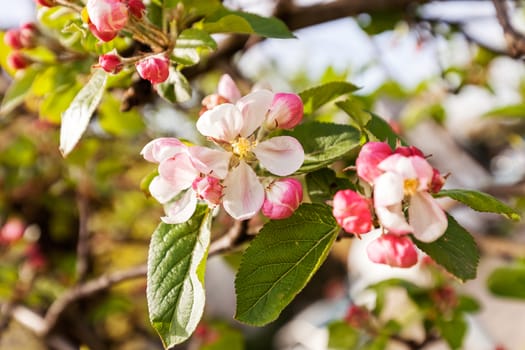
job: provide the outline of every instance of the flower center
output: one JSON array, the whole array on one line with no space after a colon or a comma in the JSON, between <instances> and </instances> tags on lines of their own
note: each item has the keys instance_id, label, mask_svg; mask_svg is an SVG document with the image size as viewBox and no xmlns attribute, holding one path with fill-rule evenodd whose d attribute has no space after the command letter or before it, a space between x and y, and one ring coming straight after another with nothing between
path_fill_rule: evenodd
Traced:
<instances>
[{"instance_id":1,"label":"flower center","mask_svg":"<svg viewBox=\"0 0 525 350\"><path fill-rule=\"evenodd\" d=\"M410 196L414 195L417 191L418 185L419 187L419 182L417 178L413 178L415 179L405 179L404 182L404 192L405 196Z\"/></svg>"},{"instance_id":2,"label":"flower center","mask_svg":"<svg viewBox=\"0 0 525 350\"><path fill-rule=\"evenodd\" d=\"M254 142L253 142L246 138L240 137L232 144L233 150L233 152L239 156L239 158L247 158L251 152L251 149L255 146Z\"/></svg>"}]
</instances>

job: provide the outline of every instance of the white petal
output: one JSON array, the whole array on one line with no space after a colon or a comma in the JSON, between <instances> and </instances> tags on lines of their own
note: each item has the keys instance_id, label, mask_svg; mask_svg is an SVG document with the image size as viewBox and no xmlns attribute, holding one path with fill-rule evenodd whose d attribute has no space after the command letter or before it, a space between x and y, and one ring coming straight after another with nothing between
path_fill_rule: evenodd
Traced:
<instances>
[{"instance_id":1,"label":"white petal","mask_svg":"<svg viewBox=\"0 0 525 350\"><path fill-rule=\"evenodd\" d=\"M443 235L448 225L448 221L443 210L432 196L427 192L419 192L411 197L410 204L408 212L410 225L412 226L414 236L419 240L425 242L430 242L434 241Z\"/></svg>"},{"instance_id":2,"label":"white petal","mask_svg":"<svg viewBox=\"0 0 525 350\"><path fill-rule=\"evenodd\" d=\"M240 133L243 126L243 116L238 108L234 104L226 103L217 106L201 115L197 121L196 126L198 130L202 135L214 138L215 139L229 142L233 141Z\"/></svg>"},{"instance_id":3,"label":"white petal","mask_svg":"<svg viewBox=\"0 0 525 350\"><path fill-rule=\"evenodd\" d=\"M247 137L254 133L257 128L261 126L265 119L268 111L269 110L273 100L273 93L268 90L258 90L243 97L235 104L241 112L243 117L243 126L240 135L244 137Z\"/></svg>"},{"instance_id":4,"label":"white petal","mask_svg":"<svg viewBox=\"0 0 525 350\"><path fill-rule=\"evenodd\" d=\"M223 205L226 211L234 218L238 220L244 220L252 217L258 213L264 202L264 189L252 168L242 161L237 167L230 171L223 183L225 187L224 190Z\"/></svg>"},{"instance_id":5,"label":"white petal","mask_svg":"<svg viewBox=\"0 0 525 350\"><path fill-rule=\"evenodd\" d=\"M224 179L227 174L230 160L232 154L228 152L212 149L205 147L195 146L189 148L189 152L192 157L192 161L196 169L198 169L201 173L213 176L220 179Z\"/></svg>"},{"instance_id":6,"label":"white petal","mask_svg":"<svg viewBox=\"0 0 525 350\"><path fill-rule=\"evenodd\" d=\"M413 179L417 178L417 174L410 159L400 154L394 154L384 159L380 164L379 162L378 168L386 172L393 172L399 175L404 179Z\"/></svg>"},{"instance_id":7,"label":"white petal","mask_svg":"<svg viewBox=\"0 0 525 350\"><path fill-rule=\"evenodd\" d=\"M392 233L397 234L403 234L407 233L412 232L412 228L407 222L405 217L402 211L402 206L401 203L389 206L376 206L375 209L376 214L382 226Z\"/></svg>"},{"instance_id":8,"label":"white petal","mask_svg":"<svg viewBox=\"0 0 525 350\"><path fill-rule=\"evenodd\" d=\"M149 190L151 195L159 202L163 204L167 202L177 195L180 191L180 189L173 186L167 181L160 176L156 176L151 182L149 186Z\"/></svg>"},{"instance_id":9,"label":"white petal","mask_svg":"<svg viewBox=\"0 0 525 350\"><path fill-rule=\"evenodd\" d=\"M190 219L195 211L197 204L197 198L195 192L192 190L188 190L179 200L171 202L165 205L164 208L166 215L167 216L161 217L162 221L169 224L175 224L182 223Z\"/></svg>"},{"instance_id":10,"label":"white petal","mask_svg":"<svg viewBox=\"0 0 525 350\"><path fill-rule=\"evenodd\" d=\"M386 172L376 178L374 182L374 205L384 207L392 205L401 203L404 197L404 182L403 178L399 175L395 173L391 172Z\"/></svg>"},{"instance_id":11,"label":"white petal","mask_svg":"<svg viewBox=\"0 0 525 350\"><path fill-rule=\"evenodd\" d=\"M257 145L253 150L253 152L264 167L273 174L281 176L286 176L291 174L300 168L304 161L304 151L301 144L294 138L290 136L278 136L262 142Z\"/></svg>"}]
</instances>

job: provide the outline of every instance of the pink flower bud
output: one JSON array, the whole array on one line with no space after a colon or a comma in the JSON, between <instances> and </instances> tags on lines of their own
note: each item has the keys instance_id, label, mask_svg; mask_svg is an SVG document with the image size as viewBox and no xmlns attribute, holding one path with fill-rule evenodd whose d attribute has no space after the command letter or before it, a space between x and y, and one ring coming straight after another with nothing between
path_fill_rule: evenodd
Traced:
<instances>
[{"instance_id":1,"label":"pink flower bud","mask_svg":"<svg viewBox=\"0 0 525 350\"><path fill-rule=\"evenodd\" d=\"M293 178L283 178L285 179L280 179L273 182L266 188L265 195L265 199L262 208L262 214L271 219L284 219L290 217L299 206L301 204L303 197L303 191L301 183L297 180Z\"/></svg>"},{"instance_id":2,"label":"pink flower bud","mask_svg":"<svg viewBox=\"0 0 525 350\"><path fill-rule=\"evenodd\" d=\"M142 0L129 0L128 3L129 12L134 16L140 19L142 18L145 12L145 6Z\"/></svg>"},{"instance_id":3,"label":"pink flower bud","mask_svg":"<svg viewBox=\"0 0 525 350\"><path fill-rule=\"evenodd\" d=\"M10 29L5 32L4 39L4 43L8 46L13 49L18 50L23 48L23 45L21 39L20 30L18 29Z\"/></svg>"},{"instance_id":4,"label":"pink flower bud","mask_svg":"<svg viewBox=\"0 0 525 350\"><path fill-rule=\"evenodd\" d=\"M424 158L425 158L423 152L416 147L414 146L398 146L394 151L395 154L400 154L406 157L414 156L418 156Z\"/></svg>"},{"instance_id":5,"label":"pink flower bud","mask_svg":"<svg viewBox=\"0 0 525 350\"><path fill-rule=\"evenodd\" d=\"M104 42L108 42L112 40L117 36L118 32L119 31L100 31L96 28L94 24L90 23L88 24L89 28L91 32L95 37Z\"/></svg>"},{"instance_id":6,"label":"pink flower bud","mask_svg":"<svg viewBox=\"0 0 525 350\"><path fill-rule=\"evenodd\" d=\"M392 150L388 144L384 142L367 142L361 149L356 161L357 174L361 178L369 183L373 183L376 178L384 172L378 168L378 164L392 154Z\"/></svg>"},{"instance_id":7,"label":"pink flower bud","mask_svg":"<svg viewBox=\"0 0 525 350\"><path fill-rule=\"evenodd\" d=\"M36 24L29 22L22 24L20 28L20 40L24 48L34 48L36 45L37 41L37 37L39 33L39 29L34 25Z\"/></svg>"},{"instance_id":8,"label":"pink flower bud","mask_svg":"<svg viewBox=\"0 0 525 350\"><path fill-rule=\"evenodd\" d=\"M123 67L123 65L121 59L118 55L114 54L107 54L99 56L98 65L105 71L109 73L115 74L121 71Z\"/></svg>"},{"instance_id":9,"label":"pink flower bud","mask_svg":"<svg viewBox=\"0 0 525 350\"><path fill-rule=\"evenodd\" d=\"M431 182L429 186L429 191L432 193L438 193L444 185L445 183L445 179L440 173L437 169L433 168L433 174Z\"/></svg>"},{"instance_id":10,"label":"pink flower bud","mask_svg":"<svg viewBox=\"0 0 525 350\"><path fill-rule=\"evenodd\" d=\"M7 220L7 221L0 230L0 244L11 244L17 241L22 238L25 228L25 223L21 219L17 218L12 218Z\"/></svg>"},{"instance_id":11,"label":"pink flower bud","mask_svg":"<svg viewBox=\"0 0 525 350\"><path fill-rule=\"evenodd\" d=\"M367 248L367 255L372 262L389 265L393 267L401 267L405 268L410 267L416 264L418 260L418 255L412 241L406 236L401 236L394 234L385 234L370 242Z\"/></svg>"},{"instance_id":12,"label":"pink flower bud","mask_svg":"<svg viewBox=\"0 0 525 350\"><path fill-rule=\"evenodd\" d=\"M162 55L155 55L143 59L136 64L136 68L140 76L144 79L149 80L153 84L161 83L165 81L169 76L169 60L166 56Z\"/></svg>"},{"instance_id":13,"label":"pink flower bud","mask_svg":"<svg viewBox=\"0 0 525 350\"><path fill-rule=\"evenodd\" d=\"M370 209L370 201L353 190L341 190L336 193L333 199L333 214L340 226L348 233L361 234L367 233L373 228L372 219L372 215Z\"/></svg>"},{"instance_id":14,"label":"pink flower bud","mask_svg":"<svg viewBox=\"0 0 525 350\"><path fill-rule=\"evenodd\" d=\"M303 104L301 99L298 95L290 93L278 93L274 95L271 107L266 119L266 126L270 129L278 128L285 129L291 129L300 123L303 117Z\"/></svg>"},{"instance_id":15,"label":"pink flower bud","mask_svg":"<svg viewBox=\"0 0 525 350\"><path fill-rule=\"evenodd\" d=\"M205 176L203 177L199 177L194 180L192 184L192 188L197 194L198 198L205 200L210 203L216 205L220 204L222 196L223 187L219 179L211 176Z\"/></svg>"},{"instance_id":16,"label":"pink flower bud","mask_svg":"<svg viewBox=\"0 0 525 350\"><path fill-rule=\"evenodd\" d=\"M53 0L35 0L35 2L39 5L46 7L51 7L55 6L55 1Z\"/></svg>"},{"instance_id":17,"label":"pink flower bud","mask_svg":"<svg viewBox=\"0 0 525 350\"><path fill-rule=\"evenodd\" d=\"M90 20L99 32L117 32L126 26L128 19L128 9L125 3L120 0L88 0L86 7Z\"/></svg>"},{"instance_id":18,"label":"pink flower bud","mask_svg":"<svg viewBox=\"0 0 525 350\"><path fill-rule=\"evenodd\" d=\"M16 70L19 70L24 69L31 64L31 61L19 51L12 51L7 57L7 65Z\"/></svg>"}]
</instances>

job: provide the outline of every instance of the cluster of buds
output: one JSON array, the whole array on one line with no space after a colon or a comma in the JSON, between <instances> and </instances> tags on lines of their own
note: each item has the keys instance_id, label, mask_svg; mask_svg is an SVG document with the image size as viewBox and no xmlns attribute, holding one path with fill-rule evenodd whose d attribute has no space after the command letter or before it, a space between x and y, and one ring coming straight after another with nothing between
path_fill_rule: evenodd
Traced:
<instances>
[{"instance_id":1,"label":"cluster of buds","mask_svg":"<svg viewBox=\"0 0 525 350\"><path fill-rule=\"evenodd\" d=\"M150 192L164 207L166 215L162 220L168 223L180 223L189 219L195 210L198 200L213 207L221 204L232 217L239 220L249 219L260 211L270 219L282 219L291 216L303 200L302 185L297 179L287 177L299 169L304 159L304 150L295 138L288 136L268 137L268 125L287 125L290 129L299 123L303 116L303 106L299 96L292 94L275 94L268 90L254 91L243 97L231 78L226 75L221 78L215 100L222 102L212 106L209 102L210 97L204 99L206 110L200 117L196 125L199 132L215 143L219 148L212 148L197 146L189 146L174 138L162 138L151 141L141 152L145 159L158 164L158 176L154 178L149 187ZM256 173L258 168L263 168L274 176L259 177Z\"/></svg>"},{"instance_id":2,"label":"cluster of buds","mask_svg":"<svg viewBox=\"0 0 525 350\"><path fill-rule=\"evenodd\" d=\"M18 28L7 30L4 36L4 43L13 50L7 57L7 61L10 67L16 70L24 69L32 63L31 59L26 56L23 52L24 49L31 49L35 47L37 43L39 35L39 31L34 23L29 22L23 24Z\"/></svg>"},{"instance_id":3,"label":"cluster of buds","mask_svg":"<svg viewBox=\"0 0 525 350\"><path fill-rule=\"evenodd\" d=\"M368 256L374 262L397 267L410 267L418 262L418 253L408 233L423 242L433 242L445 232L448 222L444 212L431 195L440 191L445 181L437 169L430 165L421 151L415 147L398 146L394 151L386 142L369 142L363 146L356 160L357 176L372 187L374 193L370 199L352 190L343 190L336 193L333 202L333 214L337 221L346 232L359 235L368 233L374 226L373 221L374 213L384 233L378 238L370 243L367 249ZM408 221L404 212L408 211Z\"/></svg>"}]
</instances>

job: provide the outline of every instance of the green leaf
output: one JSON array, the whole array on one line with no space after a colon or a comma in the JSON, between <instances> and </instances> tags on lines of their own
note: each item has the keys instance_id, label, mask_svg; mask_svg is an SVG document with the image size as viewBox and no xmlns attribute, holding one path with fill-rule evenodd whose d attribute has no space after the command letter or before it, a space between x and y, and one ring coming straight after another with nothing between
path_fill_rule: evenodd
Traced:
<instances>
[{"instance_id":1,"label":"green leaf","mask_svg":"<svg viewBox=\"0 0 525 350\"><path fill-rule=\"evenodd\" d=\"M458 311L473 313L478 311L482 308L481 307L479 303L475 298L465 295L459 295L458 300L458 304L456 308L457 312Z\"/></svg>"},{"instance_id":2,"label":"green leaf","mask_svg":"<svg viewBox=\"0 0 525 350\"><path fill-rule=\"evenodd\" d=\"M99 109L99 122L101 127L108 133L119 136L134 136L139 134L144 128L144 123L141 114L135 109L131 109L130 111L122 112L120 110L120 101L118 100L110 94L106 94L101 103Z\"/></svg>"},{"instance_id":3,"label":"green leaf","mask_svg":"<svg viewBox=\"0 0 525 350\"><path fill-rule=\"evenodd\" d=\"M363 105L359 100L355 99L345 99L347 100L337 102L336 105L348 115L352 118L354 125L358 128L362 130L368 124L372 117L370 113L366 112Z\"/></svg>"},{"instance_id":4,"label":"green leaf","mask_svg":"<svg viewBox=\"0 0 525 350\"><path fill-rule=\"evenodd\" d=\"M304 114L311 114L325 104L339 97L350 93L359 89L358 87L350 83L342 81L337 81L328 83L305 90L299 93L304 105Z\"/></svg>"},{"instance_id":5,"label":"green leaf","mask_svg":"<svg viewBox=\"0 0 525 350\"><path fill-rule=\"evenodd\" d=\"M265 17L250 13L229 10L223 7L207 18L202 25L204 30L210 33L232 33L257 34L264 37L285 39L295 37L281 20L274 17Z\"/></svg>"},{"instance_id":6,"label":"green leaf","mask_svg":"<svg viewBox=\"0 0 525 350\"><path fill-rule=\"evenodd\" d=\"M172 53L172 59L178 63L186 66L190 66L198 63L200 59L200 52L205 49L215 50L217 47L215 40L206 32L199 29L191 28L184 31L178 36L175 47Z\"/></svg>"},{"instance_id":7,"label":"green leaf","mask_svg":"<svg viewBox=\"0 0 525 350\"><path fill-rule=\"evenodd\" d=\"M337 321L328 325L329 338L328 341L328 350L347 350L354 349L357 347L359 340L359 333L346 322L344 321Z\"/></svg>"},{"instance_id":8,"label":"green leaf","mask_svg":"<svg viewBox=\"0 0 525 350\"><path fill-rule=\"evenodd\" d=\"M445 319L439 318L436 323L441 335L453 350L462 348L463 340L466 333L467 327L466 322L462 313L457 313L450 319Z\"/></svg>"},{"instance_id":9,"label":"green leaf","mask_svg":"<svg viewBox=\"0 0 525 350\"><path fill-rule=\"evenodd\" d=\"M297 172L310 172L325 167L346 154L360 146L360 134L358 130L348 125L329 123L311 122L298 125L293 131L284 132L284 134L292 136L299 140L303 147L305 154L305 159L301 167Z\"/></svg>"},{"instance_id":10,"label":"green leaf","mask_svg":"<svg viewBox=\"0 0 525 350\"><path fill-rule=\"evenodd\" d=\"M448 226L444 234L436 241L429 243L425 243L413 238L414 243L422 250L426 253L437 263L445 268L449 272L460 280L463 281L476 278L476 276L479 259L479 251L473 237L460 225L456 221L453 217L447 214L448 220Z\"/></svg>"},{"instance_id":11,"label":"green leaf","mask_svg":"<svg viewBox=\"0 0 525 350\"><path fill-rule=\"evenodd\" d=\"M525 104L515 104L517 105L512 105L496 108L484 113L483 117L487 117L508 118L525 118Z\"/></svg>"},{"instance_id":12,"label":"green leaf","mask_svg":"<svg viewBox=\"0 0 525 350\"><path fill-rule=\"evenodd\" d=\"M215 323L208 326L207 332L211 334L212 340L207 341L205 340L203 345L198 350L244 350L244 339L242 333L238 330L232 327L226 323ZM215 336L219 339L213 339Z\"/></svg>"},{"instance_id":13,"label":"green leaf","mask_svg":"<svg viewBox=\"0 0 525 350\"><path fill-rule=\"evenodd\" d=\"M525 265L521 264L520 265L500 267L494 270L490 275L487 280L488 287L490 292L498 296L525 300Z\"/></svg>"},{"instance_id":14,"label":"green leaf","mask_svg":"<svg viewBox=\"0 0 525 350\"><path fill-rule=\"evenodd\" d=\"M153 234L150 245L148 260L147 287L147 299L151 324L160 336L165 347L169 348L186 340L194 331L200 321L203 313L205 301L204 284L204 269L210 238L210 218L208 206L199 206L191 219L184 223L178 224L169 224L161 223Z\"/></svg>"},{"instance_id":15,"label":"green leaf","mask_svg":"<svg viewBox=\"0 0 525 350\"><path fill-rule=\"evenodd\" d=\"M477 211L486 212L497 213L513 220L520 220L520 216L518 212L489 194L472 190L451 189L449 190L442 190L434 196L439 197L449 197L466 205Z\"/></svg>"},{"instance_id":16,"label":"green leaf","mask_svg":"<svg viewBox=\"0 0 525 350\"><path fill-rule=\"evenodd\" d=\"M338 178L333 170L328 168L322 168L322 169L306 174L306 185L308 190L308 194L312 202L323 203L333 198L333 197L338 190L345 189L354 189L353 185L347 178Z\"/></svg>"},{"instance_id":17,"label":"green leaf","mask_svg":"<svg viewBox=\"0 0 525 350\"><path fill-rule=\"evenodd\" d=\"M0 116L6 115L13 111L14 109L23 103L26 96L29 92L33 83L33 82L39 73L40 69L34 66L32 66L25 69L21 74L16 76L16 78L10 85L5 94L0 107Z\"/></svg>"},{"instance_id":18,"label":"green leaf","mask_svg":"<svg viewBox=\"0 0 525 350\"><path fill-rule=\"evenodd\" d=\"M86 130L92 115L100 102L104 92L108 74L103 69L96 69L88 82L79 92L75 97L67 110L63 113L60 134L60 151L65 158L73 149L80 139L82 135Z\"/></svg>"},{"instance_id":19,"label":"green leaf","mask_svg":"<svg viewBox=\"0 0 525 350\"><path fill-rule=\"evenodd\" d=\"M236 319L250 325L262 326L276 319L281 312L304 287L318 269L327 256L339 230L329 207L325 205L315 204L302 204L292 216L286 219L270 221L262 229L252 242L244 254L235 282L237 301Z\"/></svg>"},{"instance_id":20,"label":"green leaf","mask_svg":"<svg viewBox=\"0 0 525 350\"><path fill-rule=\"evenodd\" d=\"M165 82L157 84L156 87L157 91L161 97L171 103L184 102L191 98L191 88L185 76L180 72L172 67L170 67L170 73L168 78Z\"/></svg>"},{"instance_id":21,"label":"green leaf","mask_svg":"<svg viewBox=\"0 0 525 350\"><path fill-rule=\"evenodd\" d=\"M393 148L397 147L397 142L400 141L402 145L407 145L394 131L390 125L382 118L372 113L371 112L372 117L366 126L368 133L374 136L376 140L381 141L385 141Z\"/></svg>"}]
</instances>

